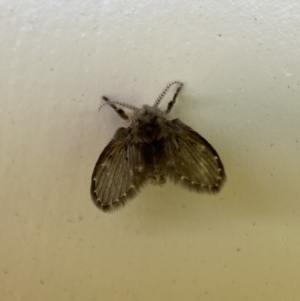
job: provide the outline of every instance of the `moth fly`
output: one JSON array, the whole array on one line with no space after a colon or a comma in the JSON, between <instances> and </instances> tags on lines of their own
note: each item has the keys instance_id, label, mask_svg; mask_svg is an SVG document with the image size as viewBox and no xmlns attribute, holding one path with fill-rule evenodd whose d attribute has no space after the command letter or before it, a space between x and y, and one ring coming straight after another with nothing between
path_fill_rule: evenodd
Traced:
<instances>
[{"instance_id":1,"label":"moth fly","mask_svg":"<svg viewBox=\"0 0 300 301\"><path fill-rule=\"evenodd\" d=\"M104 105L108 105L123 119L131 122L127 128L123 127L118 129L112 139L102 152L93 170L90 191L92 200L98 208L106 212L112 211L126 204L128 200L134 198L143 186L149 181L155 185L161 185L165 183L167 178L187 189L200 193L218 193L226 179L224 168L219 156L212 146L201 136L191 128L178 119L168 120L167 117L174 105L184 83L177 81L173 81L166 86L155 102L153 106L145 105L139 108L129 104L110 100L107 96L102 97L105 102L99 109ZM174 96L168 103L166 110L162 110L158 107L164 97L173 85L177 86Z\"/></svg>"}]
</instances>

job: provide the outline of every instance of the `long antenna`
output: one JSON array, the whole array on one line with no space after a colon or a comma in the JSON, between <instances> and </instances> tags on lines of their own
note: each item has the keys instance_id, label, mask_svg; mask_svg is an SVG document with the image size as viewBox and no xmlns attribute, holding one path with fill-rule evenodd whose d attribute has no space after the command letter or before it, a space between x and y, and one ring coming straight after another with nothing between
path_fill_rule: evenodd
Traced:
<instances>
[{"instance_id":1,"label":"long antenna","mask_svg":"<svg viewBox=\"0 0 300 301\"><path fill-rule=\"evenodd\" d=\"M183 84L182 82L178 81L174 81L167 84L167 85L158 97L154 104L155 107L157 107L160 103L166 94L172 86L176 84L180 86L184 85Z\"/></svg>"},{"instance_id":2,"label":"long antenna","mask_svg":"<svg viewBox=\"0 0 300 301\"><path fill-rule=\"evenodd\" d=\"M131 109L136 111L137 109L138 111L138 108L132 105L125 103L116 101L112 101L110 100L105 96L103 96L102 99L106 102L101 105L98 110L100 111L101 110L103 106L108 105L117 105L121 106L125 108Z\"/></svg>"}]
</instances>

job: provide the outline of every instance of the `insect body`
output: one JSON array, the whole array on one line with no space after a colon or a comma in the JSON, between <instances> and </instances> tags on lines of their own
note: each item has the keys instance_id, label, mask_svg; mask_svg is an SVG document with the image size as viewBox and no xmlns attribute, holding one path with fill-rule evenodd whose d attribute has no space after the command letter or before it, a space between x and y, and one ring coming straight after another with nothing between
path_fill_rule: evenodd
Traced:
<instances>
[{"instance_id":1,"label":"insect body","mask_svg":"<svg viewBox=\"0 0 300 301\"><path fill-rule=\"evenodd\" d=\"M91 181L91 197L96 206L104 211L111 211L125 205L127 201L133 198L146 183L150 181L156 185L163 185L168 178L186 188L196 192L217 193L221 188L226 178L223 165L217 153L207 141L191 128L178 119L170 120L166 118L172 108L183 85L181 82L175 81L169 84L160 95L153 106L144 105L141 109L128 104L112 101L104 97L106 104L111 106L121 118L132 121L128 128L120 127L110 142L102 152L94 168ZM172 85L177 85L177 89L165 112L157 107Z\"/></svg>"}]
</instances>

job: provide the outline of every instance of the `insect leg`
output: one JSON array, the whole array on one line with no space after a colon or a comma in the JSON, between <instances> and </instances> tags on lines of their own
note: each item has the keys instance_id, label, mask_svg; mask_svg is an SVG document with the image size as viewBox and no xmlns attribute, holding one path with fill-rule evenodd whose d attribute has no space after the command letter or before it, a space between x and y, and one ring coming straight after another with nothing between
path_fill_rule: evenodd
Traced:
<instances>
[{"instance_id":1,"label":"insect leg","mask_svg":"<svg viewBox=\"0 0 300 301\"><path fill-rule=\"evenodd\" d=\"M172 109L176 101L176 99L183 85L184 84L180 84L177 89L174 95L172 100L168 103L168 106L166 110L166 114L170 113L170 112Z\"/></svg>"}]
</instances>

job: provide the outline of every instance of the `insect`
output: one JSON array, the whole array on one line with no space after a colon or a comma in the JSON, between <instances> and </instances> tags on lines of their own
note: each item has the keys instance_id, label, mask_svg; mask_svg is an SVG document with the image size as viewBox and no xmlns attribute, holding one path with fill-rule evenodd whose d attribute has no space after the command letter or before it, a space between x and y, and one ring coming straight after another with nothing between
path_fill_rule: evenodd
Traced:
<instances>
[{"instance_id":1,"label":"insect","mask_svg":"<svg viewBox=\"0 0 300 301\"><path fill-rule=\"evenodd\" d=\"M111 100L105 96L102 97L105 102L101 107L108 104L122 119L132 122L127 128L122 127L118 129L112 139L102 152L95 166L92 174L90 191L92 200L97 207L105 212L113 211L126 204L128 200L134 198L143 186L148 182L158 186L164 184L167 177L176 184L193 191L201 193L218 193L226 179L224 168L219 156L212 146L194 130L178 119L168 120L167 116L172 109L183 84L178 81L173 81L166 86L155 102L153 106L145 105L140 108L124 103ZM158 109L159 105L170 88L175 85L177 86L174 96L169 102L166 110Z\"/></svg>"}]
</instances>

